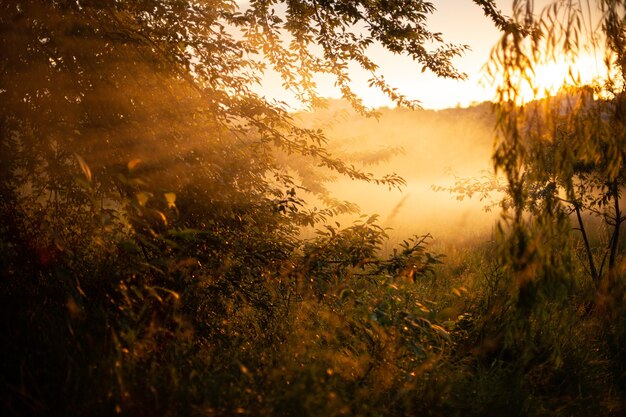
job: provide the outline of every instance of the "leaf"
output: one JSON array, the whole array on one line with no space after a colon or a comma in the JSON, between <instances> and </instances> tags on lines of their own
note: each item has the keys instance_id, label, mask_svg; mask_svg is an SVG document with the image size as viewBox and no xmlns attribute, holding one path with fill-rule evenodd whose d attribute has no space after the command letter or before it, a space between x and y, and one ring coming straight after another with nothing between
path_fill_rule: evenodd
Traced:
<instances>
[{"instance_id":1,"label":"leaf","mask_svg":"<svg viewBox=\"0 0 626 417\"><path fill-rule=\"evenodd\" d=\"M164 196L167 202L168 206L168 208L175 208L176 194L172 192L167 192L169 193L164 193Z\"/></svg>"},{"instance_id":2,"label":"leaf","mask_svg":"<svg viewBox=\"0 0 626 417\"><path fill-rule=\"evenodd\" d=\"M88 182L92 182L92 174L88 165L83 158L79 155L75 153L75 158L76 158L83 173Z\"/></svg>"},{"instance_id":3,"label":"leaf","mask_svg":"<svg viewBox=\"0 0 626 417\"><path fill-rule=\"evenodd\" d=\"M135 158L128 162L127 166L129 171L131 171L133 170L142 162L141 159L137 158Z\"/></svg>"},{"instance_id":4,"label":"leaf","mask_svg":"<svg viewBox=\"0 0 626 417\"><path fill-rule=\"evenodd\" d=\"M451 341L450 335L449 335L448 331L441 326L436 324L432 324L431 327L434 330L441 336L448 341Z\"/></svg>"},{"instance_id":5,"label":"leaf","mask_svg":"<svg viewBox=\"0 0 626 417\"><path fill-rule=\"evenodd\" d=\"M162 221L163 221L164 225L166 225L167 226L168 224L166 216L161 212L159 211L157 211L157 213Z\"/></svg>"},{"instance_id":6,"label":"leaf","mask_svg":"<svg viewBox=\"0 0 626 417\"><path fill-rule=\"evenodd\" d=\"M150 196L148 193L139 191L135 194L137 201L141 206L145 206L150 197Z\"/></svg>"}]
</instances>

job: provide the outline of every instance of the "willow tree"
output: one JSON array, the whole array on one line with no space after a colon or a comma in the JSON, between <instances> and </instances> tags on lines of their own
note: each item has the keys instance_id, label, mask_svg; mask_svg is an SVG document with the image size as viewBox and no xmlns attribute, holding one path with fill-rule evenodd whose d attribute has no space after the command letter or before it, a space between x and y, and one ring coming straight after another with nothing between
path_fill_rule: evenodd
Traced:
<instances>
[{"instance_id":1,"label":"willow tree","mask_svg":"<svg viewBox=\"0 0 626 417\"><path fill-rule=\"evenodd\" d=\"M558 324L565 315L558 312L571 302L571 289L578 276L576 255L582 260L594 291L587 293L586 312L596 305L612 349L611 364L619 382L624 380L624 357L623 340L626 333L623 319L624 263L621 227L624 221L622 194L626 185L626 66L626 2L619 0L594 1L554 1L541 11L534 10L532 1L514 1L514 19L519 25L510 27L493 50L487 76L497 85L498 132L493 159L496 170L504 174L507 181L507 194L511 203L504 214L501 231L505 237L504 256L511 279L508 288L509 299L501 304L518 312L507 332L513 345L521 346L528 359L536 359L536 344L559 335ZM594 216L599 218L604 230L597 244L593 242L588 221ZM561 71L560 89L550 89L540 73ZM559 364L558 343L552 343L549 356ZM595 68L597 76L591 80L583 71Z\"/></svg>"}]
</instances>

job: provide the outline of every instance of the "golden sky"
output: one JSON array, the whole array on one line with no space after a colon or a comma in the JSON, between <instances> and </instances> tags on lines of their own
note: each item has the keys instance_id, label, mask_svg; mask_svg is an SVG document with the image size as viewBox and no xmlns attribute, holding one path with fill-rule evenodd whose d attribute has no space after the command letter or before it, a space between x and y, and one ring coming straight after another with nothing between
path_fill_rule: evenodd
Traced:
<instances>
[{"instance_id":1,"label":"golden sky","mask_svg":"<svg viewBox=\"0 0 626 417\"><path fill-rule=\"evenodd\" d=\"M395 87L412 99L419 100L424 108L439 109L460 105L466 106L473 102L486 101L494 95L479 85L481 67L487 61L492 45L497 41L498 33L488 18L484 16L482 10L470 0L433 0L438 11L430 18L429 27L435 31L442 32L447 42L470 45L471 50L456 60L457 67L468 75L468 79L464 81L445 80L428 73L422 73L419 66L406 57L392 54L379 47L371 47L371 57L379 63L385 77ZM391 102L379 91L367 87L368 74L362 73L355 67L352 76L354 89L364 100L366 105L373 107L390 106ZM280 79L274 74L268 72L259 91L268 97L286 101L292 105L293 100L288 93L282 91ZM321 94L326 97L339 98L340 94L333 86L333 79L323 79L318 79ZM500 6L508 5L509 1L500 0Z\"/></svg>"},{"instance_id":2,"label":"golden sky","mask_svg":"<svg viewBox=\"0 0 626 417\"><path fill-rule=\"evenodd\" d=\"M441 109L459 106L465 107L473 103L491 100L494 96L494 86L485 85L481 69L488 60L491 49L499 38L499 34L489 19L483 15L482 10L470 0L432 0L438 11L429 19L429 26L433 31L442 32L447 42L468 45L471 49L463 56L454 60L457 67L469 76L466 80L458 81L439 78L428 72L422 73L419 66L406 57L392 54L380 47L371 47L371 57L379 63L383 74L388 81L411 99L420 101L423 107L429 109ZM351 73L353 89L364 99L366 106L375 107L392 106L391 102L380 92L367 86L368 75L355 67ZM281 89L281 82L277 74L267 73L259 89L260 93L270 98L281 100L298 107L293 98ZM538 75L546 79L539 83L541 89L555 90L567 73L567 65L563 64L539 69ZM339 98L340 94L334 86L332 79L317 78L321 96ZM506 15L510 15L512 0L496 0L497 5ZM538 12L552 0L535 0L535 9ZM590 62L584 62L581 72L584 78L592 79L591 75L585 76ZM244 7L246 2L240 2Z\"/></svg>"},{"instance_id":3,"label":"golden sky","mask_svg":"<svg viewBox=\"0 0 626 417\"><path fill-rule=\"evenodd\" d=\"M471 49L455 61L456 67L469 76L465 81L458 81L439 78L428 72L422 73L420 68L408 58L389 54L381 50L377 51L384 71L388 74L386 78L394 83L400 90L411 98L419 100L425 108L438 109L458 106L466 106L473 102L489 100L493 94L479 84L481 77L480 70L488 59L491 48L498 38L498 32L483 14L482 10L470 0L442 0L434 2L438 10L431 18L429 23L432 30L443 33L447 42L469 45ZM365 99L368 105L376 107L390 104L388 100L379 93L360 88L358 90Z\"/></svg>"}]
</instances>

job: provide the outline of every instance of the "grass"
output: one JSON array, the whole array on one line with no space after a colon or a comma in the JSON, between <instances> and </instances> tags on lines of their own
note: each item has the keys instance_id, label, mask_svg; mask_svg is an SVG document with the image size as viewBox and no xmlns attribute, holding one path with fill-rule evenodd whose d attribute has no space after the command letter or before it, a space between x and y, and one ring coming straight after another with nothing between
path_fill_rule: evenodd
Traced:
<instances>
[{"instance_id":1,"label":"grass","mask_svg":"<svg viewBox=\"0 0 626 417\"><path fill-rule=\"evenodd\" d=\"M70 277L63 285L49 279L63 277L62 268L32 278L39 284L5 304L4 335L12 334L12 341L3 341L3 384L2 405L6 415L97 415L230 416L234 415L269 416L620 416L625 412L623 340L626 318L618 313L619 303L604 310L585 308L595 293L582 268L573 268L572 284L563 298L540 299L530 311L520 307L511 296L511 275L498 259L496 245L487 239L466 244L428 247L431 252L445 254L444 262L421 274L406 273L407 269L393 269L397 272L368 274L363 264L338 268L319 265L315 276L309 270L284 266L264 269L261 287L223 287L219 277L188 272L180 263L164 278L155 279L154 268L138 268L123 251L119 262L109 256L81 287L82 295ZM164 287L174 277L184 277L186 272L197 278L177 293ZM19 302L26 296L32 297L25 305ZM324 279L324 286L316 285L315 279ZM330 234L325 242L338 242ZM341 242L354 242L346 235ZM323 248L340 249L326 243Z\"/></svg>"}]
</instances>

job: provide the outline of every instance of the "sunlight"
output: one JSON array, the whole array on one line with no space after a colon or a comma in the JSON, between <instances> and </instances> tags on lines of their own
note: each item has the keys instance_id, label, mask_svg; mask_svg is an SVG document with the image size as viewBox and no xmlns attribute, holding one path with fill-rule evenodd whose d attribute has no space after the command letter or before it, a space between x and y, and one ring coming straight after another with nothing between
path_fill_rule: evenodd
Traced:
<instances>
[{"instance_id":1,"label":"sunlight","mask_svg":"<svg viewBox=\"0 0 626 417\"><path fill-rule=\"evenodd\" d=\"M590 54L583 54L574 62L562 58L546 63L537 65L534 70L533 74L529 69L524 77L520 77L516 101L521 104L535 100L553 96L563 87L589 85L600 81L606 78L606 67L602 62L602 60Z\"/></svg>"}]
</instances>

